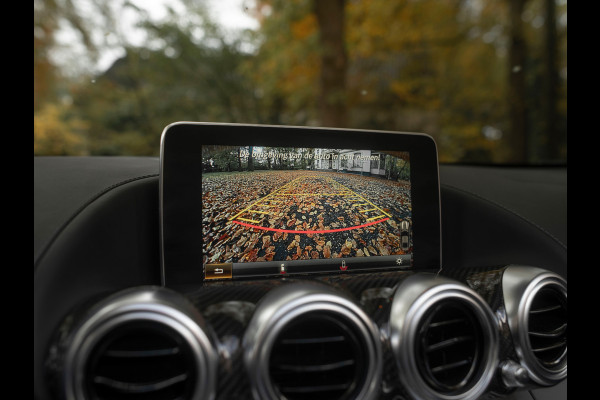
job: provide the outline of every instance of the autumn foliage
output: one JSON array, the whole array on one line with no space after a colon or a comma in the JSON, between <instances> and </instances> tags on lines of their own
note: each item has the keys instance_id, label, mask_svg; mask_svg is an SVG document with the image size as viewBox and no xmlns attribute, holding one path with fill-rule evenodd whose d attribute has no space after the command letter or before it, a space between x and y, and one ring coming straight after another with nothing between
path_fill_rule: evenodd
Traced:
<instances>
[{"instance_id":1,"label":"autumn foliage","mask_svg":"<svg viewBox=\"0 0 600 400\"><path fill-rule=\"evenodd\" d=\"M259 28L233 34L217 25L206 11L192 2L182 1L188 8L183 18L174 12L162 21L146 20L138 27L146 33L146 43L133 45L123 38L122 55L107 69L85 76L67 77L50 56L56 44L53 40L61 14L69 14L69 21L76 21L74 10L61 10L57 3L39 0L34 8L34 154L157 154L159 137L165 125L177 120L302 125L320 125L430 133L436 140L442 162L546 162L566 159L567 82L566 77L566 2L547 0L438 1L434 0L353 0L258 0L245 12L258 22ZM84 32L87 24L78 23L78 29Z\"/></svg>"}]
</instances>

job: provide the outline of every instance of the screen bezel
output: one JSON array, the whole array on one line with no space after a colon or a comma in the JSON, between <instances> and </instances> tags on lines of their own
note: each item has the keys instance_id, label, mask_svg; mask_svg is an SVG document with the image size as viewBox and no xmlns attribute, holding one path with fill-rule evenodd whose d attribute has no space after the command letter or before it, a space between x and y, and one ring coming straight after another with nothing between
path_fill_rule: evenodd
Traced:
<instances>
[{"instance_id":1,"label":"screen bezel","mask_svg":"<svg viewBox=\"0 0 600 400\"><path fill-rule=\"evenodd\" d=\"M330 128L188 122L178 122L168 125L162 132L160 152L160 175L161 271L162 283L166 286L200 283L204 281L202 262L202 211L201 207L202 191L202 163L201 150L203 145L249 145L279 147L307 147L307 143L315 143L318 148L337 148L342 147L352 149L406 151L410 153L411 177L413 256L413 270L439 269L441 264L441 223L439 177L437 150L435 142L428 134Z\"/></svg>"}]
</instances>

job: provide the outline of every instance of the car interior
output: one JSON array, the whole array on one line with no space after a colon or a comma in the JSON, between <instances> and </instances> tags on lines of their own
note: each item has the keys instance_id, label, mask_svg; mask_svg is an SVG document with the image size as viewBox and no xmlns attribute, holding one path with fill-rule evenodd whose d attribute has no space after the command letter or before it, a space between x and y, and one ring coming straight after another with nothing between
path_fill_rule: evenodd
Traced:
<instances>
[{"instance_id":1,"label":"car interior","mask_svg":"<svg viewBox=\"0 0 600 400\"><path fill-rule=\"evenodd\" d=\"M429 135L320 128L179 122L167 126L160 137L160 157L34 157L34 399L316 399L567 399L567 167L476 166L439 164L435 143ZM222 153L245 156L245 168L253 164L258 169L226 174L211 172L211 161ZM258 170L266 161L271 156L289 154L286 170ZM410 168L406 175L377 175L383 161ZM334 148L341 134L345 136L344 149Z\"/></svg>"},{"instance_id":2,"label":"car interior","mask_svg":"<svg viewBox=\"0 0 600 400\"><path fill-rule=\"evenodd\" d=\"M34 400L567 400L567 0L156 0L34 0Z\"/></svg>"}]
</instances>

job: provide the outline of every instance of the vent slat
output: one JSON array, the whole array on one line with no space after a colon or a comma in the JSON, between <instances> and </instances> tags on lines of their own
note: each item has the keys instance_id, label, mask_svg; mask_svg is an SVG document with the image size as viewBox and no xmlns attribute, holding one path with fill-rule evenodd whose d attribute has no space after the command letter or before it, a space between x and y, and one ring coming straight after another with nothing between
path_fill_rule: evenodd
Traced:
<instances>
[{"instance_id":1,"label":"vent slat","mask_svg":"<svg viewBox=\"0 0 600 400\"><path fill-rule=\"evenodd\" d=\"M345 383L332 385L306 386L301 386L295 387L289 386L281 387L280 389L283 393L292 394L313 394L323 392L346 391L352 384L352 382Z\"/></svg>"},{"instance_id":2,"label":"vent slat","mask_svg":"<svg viewBox=\"0 0 600 400\"><path fill-rule=\"evenodd\" d=\"M560 348L566 347L567 343L566 339L543 347L533 348L532 349L533 352L536 353L544 352L557 349Z\"/></svg>"},{"instance_id":3,"label":"vent slat","mask_svg":"<svg viewBox=\"0 0 600 400\"><path fill-rule=\"evenodd\" d=\"M328 364L316 365L289 365L281 364L277 366L277 368L284 371L303 372L319 372L330 371L354 365L356 361L352 360L346 360L338 362Z\"/></svg>"},{"instance_id":4,"label":"vent slat","mask_svg":"<svg viewBox=\"0 0 600 400\"><path fill-rule=\"evenodd\" d=\"M446 326L462 323L466 323L466 320L463 318L457 318L453 319L431 323L429 326L431 328L437 328L448 327Z\"/></svg>"},{"instance_id":5,"label":"vent slat","mask_svg":"<svg viewBox=\"0 0 600 400\"><path fill-rule=\"evenodd\" d=\"M162 349L148 350L108 350L105 354L105 356L117 358L140 358L159 357L166 356L175 355L179 354L179 348L175 347L173 348Z\"/></svg>"},{"instance_id":6,"label":"vent slat","mask_svg":"<svg viewBox=\"0 0 600 400\"><path fill-rule=\"evenodd\" d=\"M291 345L312 344L329 343L342 342L346 340L344 336L334 336L330 337L324 337L306 338L284 339L280 342L285 345Z\"/></svg>"},{"instance_id":7,"label":"vent slat","mask_svg":"<svg viewBox=\"0 0 600 400\"><path fill-rule=\"evenodd\" d=\"M472 359L467 359L459 361L453 363L447 364L432 368L431 370L434 374L438 374L444 372L446 372L450 370L463 367L472 363Z\"/></svg>"},{"instance_id":8,"label":"vent slat","mask_svg":"<svg viewBox=\"0 0 600 400\"><path fill-rule=\"evenodd\" d=\"M544 332L528 331L531 336L547 338L554 338L559 337L565 334L567 330L567 324L565 323L553 330Z\"/></svg>"},{"instance_id":9,"label":"vent slat","mask_svg":"<svg viewBox=\"0 0 600 400\"><path fill-rule=\"evenodd\" d=\"M554 306L550 306L534 309L536 310L530 310L530 314L541 314L559 310L561 310L561 305L552 305Z\"/></svg>"},{"instance_id":10,"label":"vent slat","mask_svg":"<svg viewBox=\"0 0 600 400\"><path fill-rule=\"evenodd\" d=\"M116 391L123 393L137 394L146 393L157 391L164 389L184 381L188 378L187 374L181 374L181 375L155 382L140 383L124 382L101 376L97 376L93 379L95 383L106 386Z\"/></svg>"},{"instance_id":11,"label":"vent slat","mask_svg":"<svg viewBox=\"0 0 600 400\"><path fill-rule=\"evenodd\" d=\"M456 337L449 339L430 345L426 347L426 352L431 352L436 351L466 342L473 341L474 337L470 335L464 336Z\"/></svg>"}]
</instances>

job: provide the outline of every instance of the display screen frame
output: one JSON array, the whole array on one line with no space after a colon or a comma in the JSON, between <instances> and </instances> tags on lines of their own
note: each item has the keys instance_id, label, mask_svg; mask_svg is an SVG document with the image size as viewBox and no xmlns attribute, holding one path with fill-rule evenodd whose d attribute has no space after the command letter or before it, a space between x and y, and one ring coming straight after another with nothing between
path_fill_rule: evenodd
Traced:
<instances>
[{"instance_id":1,"label":"display screen frame","mask_svg":"<svg viewBox=\"0 0 600 400\"><path fill-rule=\"evenodd\" d=\"M413 246L411 270L430 270L439 269L441 264L441 220L438 159L435 141L428 134L330 128L188 122L178 122L169 125L164 129L161 137L159 190L160 199L161 249L161 274L163 286L172 286L205 282L205 273L203 265L202 212L202 148L209 145L246 146L337 148L383 151L409 152L410 158L410 188L412 203L412 222L411 231ZM305 269L306 273L331 273L331 269L321 269L318 262L313 262L310 267ZM382 269L381 263L377 264L377 257L369 257L373 262L373 272ZM324 265L331 264L331 260L322 260ZM261 277L258 269L254 277ZM353 273L353 269L343 273Z\"/></svg>"}]
</instances>

